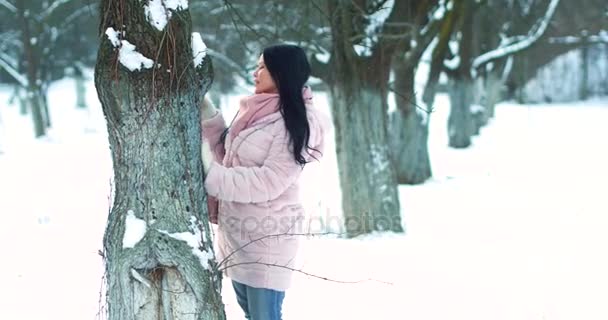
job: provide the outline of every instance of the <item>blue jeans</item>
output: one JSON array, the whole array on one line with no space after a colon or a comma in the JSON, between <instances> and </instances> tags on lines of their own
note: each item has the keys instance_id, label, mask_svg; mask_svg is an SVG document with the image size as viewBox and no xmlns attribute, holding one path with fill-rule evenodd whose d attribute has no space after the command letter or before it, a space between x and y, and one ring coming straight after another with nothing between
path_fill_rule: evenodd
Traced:
<instances>
[{"instance_id":1,"label":"blue jeans","mask_svg":"<svg viewBox=\"0 0 608 320\"><path fill-rule=\"evenodd\" d=\"M236 293L237 300L244 312L247 319L254 320L281 320L282 318L281 310L285 292L262 288L256 288L237 282L233 280L232 283Z\"/></svg>"}]
</instances>

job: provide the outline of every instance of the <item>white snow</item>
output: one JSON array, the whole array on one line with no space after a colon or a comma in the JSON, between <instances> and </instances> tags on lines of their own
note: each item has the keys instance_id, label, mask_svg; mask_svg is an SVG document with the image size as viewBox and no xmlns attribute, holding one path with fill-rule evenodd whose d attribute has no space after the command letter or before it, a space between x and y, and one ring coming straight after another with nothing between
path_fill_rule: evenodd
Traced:
<instances>
[{"instance_id":1,"label":"white snow","mask_svg":"<svg viewBox=\"0 0 608 320\"><path fill-rule=\"evenodd\" d=\"M119 59L120 63L131 71L139 71L142 67L146 69L152 68L154 64L153 60L147 58L140 53L136 51L136 47L127 40L121 40L121 45L119 53Z\"/></svg>"},{"instance_id":2,"label":"white snow","mask_svg":"<svg viewBox=\"0 0 608 320\"><path fill-rule=\"evenodd\" d=\"M444 5L439 5L436 10L435 10L433 14L433 18L434 20L438 20L443 19L444 15L445 15L446 9Z\"/></svg>"},{"instance_id":3,"label":"white snow","mask_svg":"<svg viewBox=\"0 0 608 320\"><path fill-rule=\"evenodd\" d=\"M120 46L120 42L119 37L120 33L113 28L111 27L110 27L106 29L105 33L108 38L108 39L114 47L118 47Z\"/></svg>"},{"instance_id":4,"label":"white snow","mask_svg":"<svg viewBox=\"0 0 608 320\"><path fill-rule=\"evenodd\" d=\"M200 249L204 234L200 230L196 223L196 218L192 216L190 222L190 230L193 232L188 232L170 233L164 230L158 230L158 231L171 237L177 240L184 241L187 245L191 247L193 254L198 257L202 267L209 270L209 260L216 258L212 250L202 250Z\"/></svg>"},{"instance_id":5,"label":"white snow","mask_svg":"<svg viewBox=\"0 0 608 320\"><path fill-rule=\"evenodd\" d=\"M285 299L283 311L285 319L413 319L420 320L451 319L484 320L491 319L608 320L608 252L604 249L608 239L608 204L605 200L608 156L608 98L564 104L519 105L507 102L497 105L496 116L466 150L447 148L447 122L450 101L444 94L438 95L429 124L429 149L434 177L422 185L398 187L406 234L374 234L349 240L332 237L303 238L299 266L304 271L336 280L363 281L356 284L343 284L296 274ZM0 223L0 252L2 256L0 319L67 320L96 319L104 268L99 252L111 200L112 163L104 118L91 79L87 86L87 111L75 108L74 81L67 79L52 83L48 94L54 127L44 139L33 139L31 118L19 115L18 105L7 105L13 87L0 86L0 213L10 217L10 223ZM311 217L317 222L314 230L340 231L341 202L333 130L322 162L309 165L303 178L302 198ZM243 318L228 278L224 278L222 293L228 319ZM230 119L238 106L238 96L223 97L229 104L221 106ZM325 93L315 93L315 103L330 114ZM187 234L175 236L194 246L194 237Z\"/></svg>"},{"instance_id":6,"label":"white snow","mask_svg":"<svg viewBox=\"0 0 608 320\"><path fill-rule=\"evenodd\" d=\"M356 53L360 56L370 56L372 53L372 49L376 42L377 43L379 38L379 34L386 20L389 16L392 11L394 6L395 0L387 0L381 8L366 17L369 23L366 27L360 44L355 44L353 47Z\"/></svg>"},{"instance_id":7,"label":"white snow","mask_svg":"<svg viewBox=\"0 0 608 320\"><path fill-rule=\"evenodd\" d=\"M145 12L149 22L157 29L161 31L164 29L170 18L171 12L166 10L164 6L164 1L160 0L150 0L148 5L144 7Z\"/></svg>"},{"instance_id":8,"label":"white snow","mask_svg":"<svg viewBox=\"0 0 608 320\"><path fill-rule=\"evenodd\" d=\"M188 0L165 0L163 1L166 8L173 10L177 10L181 9L182 10L188 9Z\"/></svg>"},{"instance_id":9,"label":"white snow","mask_svg":"<svg viewBox=\"0 0 608 320\"><path fill-rule=\"evenodd\" d=\"M550 22L560 1L561 0L551 0L544 17L534 27L529 33L528 36L519 41L504 46L500 46L497 48L481 55L474 59L472 65L472 69L476 69L481 65L491 60L508 55L509 55L524 49L530 46L540 38L543 34Z\"/></svg>"},{"instance_id":10,"label":"white snow","mask_svg":"<svg viewBox=\"0 0 608 320\"><path fill-rule=\"evenodd\" d=\"M146 57L140 53L136 51L136 47L127 40L119 40L120 32L111 27L106 29L105 33L109 40L113 46L119 48L119 59L120 63L131 71L139 71L142 67L146 69L152 68L154 64L153 60Z\"/></svg>"},{"instance_id":11,"label":"white snow","mask_svg":"<svg viewBox=\"0 0 608 320\"><path fill-rule=\"evenodd\" d=\"M148 20L157 30L162 31L166 26L168 22L171 18L172 14L171 10L184 10L188 8L188 0L149 0L148 5L144 6L145 13Z\"/></svg>"},{"instance_id":12,"label":"white snow","mask_svg":"<svg viewBox=\"0 0 608 320\"><path fill-rule=\"evenodd\" d=\"M126 217L125 224L125 232L123 238L123 248L132 248L145 236L147 228L144 220L137 218L132 210L129 210Z\"/></svg>"},{"instance_id":13,"label":"white snow","mask_svg":"<svg viewBox=\"0 0 608 320\"><path fill-rule=\"evenodd\" d=\"M456 70L459 67L460 63L460 57L458 54L451 59L447 60L444 61L444 65L448 68L452 70Z\"/></svg>"},{"instance_id":14,"label":"white snow","mask_svg":"<svg viewBox=\"0 0 608 320\"><path fill-rule=\"evenodd\" d=\"M319 61L323 63L328 63L331 57L331 53L330 52L325 50L325 51L321 53L317 53L315 54L315 58Z\"/></svg>"},{"instance_id":15,"label":"white snow","mask_svg":"<svg viewBox=\"0 0 608 320\"><path fill-rule=\"evenodd\" d=\"M201 35L197 32L193 32L192 35L192 51L194 64L195 68L201 65L201 64L207 53L207 47L205 43L203 41Z\"/></svg>"}]
</instances>

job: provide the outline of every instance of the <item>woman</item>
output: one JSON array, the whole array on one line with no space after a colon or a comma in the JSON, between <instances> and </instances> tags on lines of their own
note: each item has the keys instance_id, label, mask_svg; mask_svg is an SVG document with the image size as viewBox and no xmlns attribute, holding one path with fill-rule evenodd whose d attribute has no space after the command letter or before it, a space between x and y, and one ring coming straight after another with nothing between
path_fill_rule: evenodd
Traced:
<instances>
[{"instance_id":1,"label":"woman","mask_svg":"<svg viewBox=\"0 0 608 320\"><path fill-rule=\"evenodd\" d=\"M222 116L206 98L201 106L203 141L203 159L206 174L205 187L209 195L218 200L218 229L216 241L218 248L217 257L221 267L232 281L238 301L249 320L268 320L281 319L282 302L290 283L298 246L298 238L295 234L301 232L301 223L304 213L299 198L298 179L306 162L320 159L323 146L323 136L329 125L328 118L313 107L310 89L304 86L310 75L310 67L305 54L300 47L289 45L279 45L266 48L259 59L257 68L253 75L255 80L255 94L241 99L239 111L228 129Z\"/></svg>"}]
</instances>

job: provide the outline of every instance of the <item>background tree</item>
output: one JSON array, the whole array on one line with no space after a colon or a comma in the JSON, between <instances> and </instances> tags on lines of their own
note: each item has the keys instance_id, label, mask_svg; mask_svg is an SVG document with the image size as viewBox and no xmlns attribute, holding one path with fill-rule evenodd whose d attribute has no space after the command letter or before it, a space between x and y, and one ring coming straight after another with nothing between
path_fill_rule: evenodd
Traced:
<instances>
[{"instance_id":1,"label":"background tree","mask_svg":"<svg viewBox=\"0 0 608 320\"><path fill-rule=\"evenodd\" d=\"M428 146L428 124L433 102L419 99L416 90L415 77L418 66L422 63L423 54L436 38L441 30L450 25L451 11L446 9L448 2L440 4L435 1L411 1L406 15L402 16L400 23L411 26L409 31L405 34L393 60L392 68L394 76L394 81L391 88L394 93L396 107L396 111L389 114L389 133L392 159L396 169L399 184L416 184L421 183L431 177L432 173ZM427 97L434 97L435 91L436 85L439 73L435 72L437 76L429 76L427 83Z\"/></svg>"},{"instance_id":2,"label":"background tree","mask_svg":"<svg viewBox=\"0 0 608 320\"><path fill-rule=\"evenodd\" d=\"M46 92L51 82L65 76L66 67L81 63L91 66L94 60L94 28L89 22L94 13L92 4L85 0L41 1L25 0L15 1L3 0L0 3L0 13L6 26L0 34L0 69L4 69L4 74L10 76L10 81L18 86L17 93L24 92L21 96L26 99L32 116L34 127L34 133L36 137L44 135L47 128L51 126L51 119L47 101Z\"/></svg>"}]
</instances>

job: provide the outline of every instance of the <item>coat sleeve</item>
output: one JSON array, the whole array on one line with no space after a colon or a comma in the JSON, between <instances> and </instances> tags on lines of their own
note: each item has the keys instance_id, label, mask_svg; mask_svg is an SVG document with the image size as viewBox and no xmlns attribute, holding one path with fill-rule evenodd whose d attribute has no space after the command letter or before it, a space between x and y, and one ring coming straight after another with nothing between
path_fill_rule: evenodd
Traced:
<instances>
[{"instance_id":1,"label":"coat sleeve","mask_svg":"<svg viewBox=\"0 0 608 320\"><path fill-rule=\"evenodd\" d=\"M224 144L220 143L220 138L222 134L226 128L226 124L221 112L217 112L217 114L209 119L205 119L201 121L202 135L203 139L209 142L210 147L214 154L215 160L221 162L224 157L225 153L225 149Z\"/></svg>"},{"instance_id":2,"label":"coat sleeve","mask_svg":"<svg viewBox=\"0 0 608 320\"><path fill-rule=\"evenodd\" d=\"M297 179L303 168L295 160L293 154L290 150L286 131L274 137L269 149L268 156L260 167L226 167L216 162L211 163L205 182L205 188L209 194L222 200L243 203L257 203L270 201L276 199L290 187Z\"/></svg>"}]
</instances>

